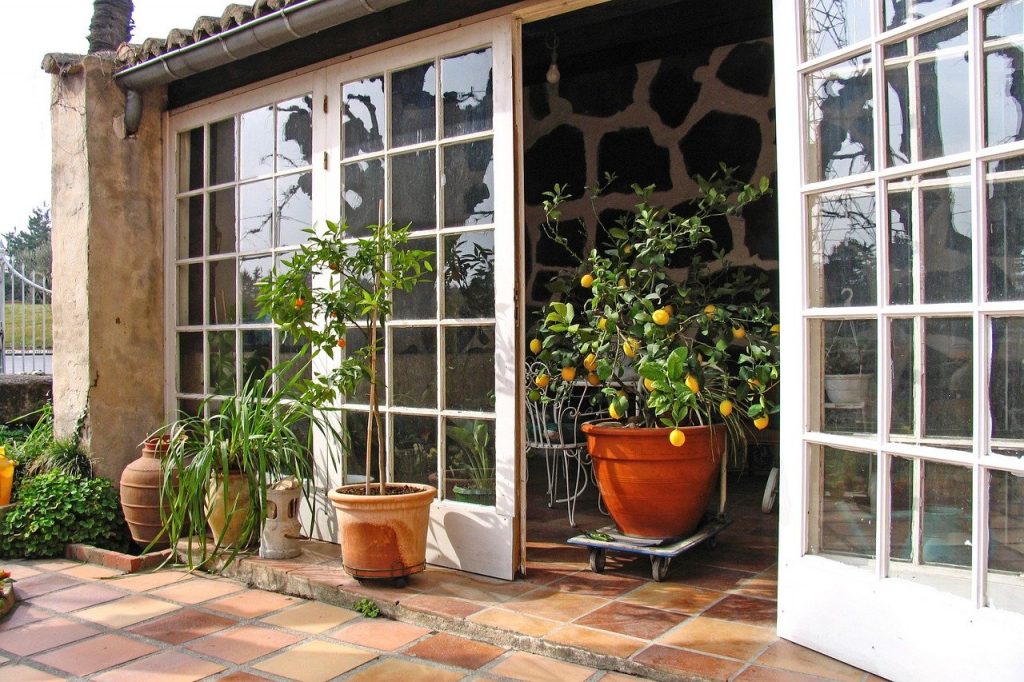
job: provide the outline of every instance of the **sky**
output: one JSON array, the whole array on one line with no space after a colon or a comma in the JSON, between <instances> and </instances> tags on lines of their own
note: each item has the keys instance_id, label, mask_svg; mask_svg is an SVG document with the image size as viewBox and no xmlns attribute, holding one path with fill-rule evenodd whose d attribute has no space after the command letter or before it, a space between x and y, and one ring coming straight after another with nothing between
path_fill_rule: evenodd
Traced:
<instances>
[{"instance_id":1,"label":"sky","mask_svg":"<svg viewBox=\"0 0 1024 682\"><path fill-rule=\"evenodd\" d=\"M51 77L40 69L43 56L49 52L86 53L89 22L92 14L92 0L34 0L30 2L10 3L6 35L0 43L0 79L5 91L7 104L0 108L0 121L6 161L0 175L0 234L24 228L33 208L50 204L50 93ZM165 38L172 28L191 28L198 17L204 15L219 16L230 0L134 0L134 29L131 41L140 43L148 37Z\"/></svg>"}]
</instances>

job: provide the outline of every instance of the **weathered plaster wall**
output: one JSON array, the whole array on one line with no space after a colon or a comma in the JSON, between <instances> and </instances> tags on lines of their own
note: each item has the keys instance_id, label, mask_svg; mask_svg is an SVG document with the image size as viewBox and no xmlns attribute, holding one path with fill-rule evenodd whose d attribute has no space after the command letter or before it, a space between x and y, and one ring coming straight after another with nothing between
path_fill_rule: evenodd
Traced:
<instances>
[{"instance_id":1,"label":"weathered plaster wall","mask_svg":"<svg viewBox=\"0 0 1024 682\"><path fill-rule=\"evenodd\" d=\"M146 92L143 118L137 134L126 138L123 128L124 96L111 77L111 63L103 57L90 56L54 75L51 107L53 142L54 372L55 429L62 436L78 430L99 474L116 480L124 466L137 456L138 443L163 421L164 358L161 113L164 105L164 92Z\"/></svg>"},{"instance_id":2,"label":"weathered plaster wall","mask_svg":"<svg viewBox=\"0 0 1024 682\"><path fill-rule=\"evenodd\" d=\"M656 185L651 201L685 215L687 201L697 194L696 174L708 177L721 161L737 169L736 178L751 182L768 175L774 187L776 160L772 47L769 39L704 50L691 50L671 57L582 74L564 73L558 85L542 83L527 88L524 132L528 307L535 309L549 298L547 285L561 270L574 266L576 261L542 232L542 194L556 183L567 184L577 197L583 187L602 185L605 171L614 171L619 177L597 204L603 225L613 225L617 216L637 203L629 184ZM713 234L733 262L775 271L778 257L778 223L776 205L773 195L745 208L744 215L708 221ZM562 207L563 232L578 255L600 244L602 236L589 201L582 198ZM587 223L582 233L575 227L577 218Z\"/></svg>"}]
</instances>

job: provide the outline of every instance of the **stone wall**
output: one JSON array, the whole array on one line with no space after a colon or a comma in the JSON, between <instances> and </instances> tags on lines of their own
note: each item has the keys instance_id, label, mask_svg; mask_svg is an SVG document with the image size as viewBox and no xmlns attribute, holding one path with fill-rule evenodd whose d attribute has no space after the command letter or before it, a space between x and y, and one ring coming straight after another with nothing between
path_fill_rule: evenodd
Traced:
<instances>
[{"instance_id":1,"label":"stone wall","mask_svg":"<svg viewBox=\"0 0 1024 682\"><path fill-rule=\"evenodd\" d=\"M51 114L53 149L52 173L54 358L53 369L55 429L58 436L69 436L81 422L80 441L92 457L98 474L117 480L124 466L137 456L138 443L164 420L164 347L162 174L162 130L163 92L146 92L142 122L137 135L126 136L123 125L124 95L112 79L112 62L101 56L76 57L52 56L43 64L53 75Z\"/></svg>"},{"instance_id":2,"label":"stone wall","mask_svg":"<svg viewBox=\"0 0 1024 682\"><path fill-rule=\"evenodd\" d=\"M628 209L636 202L629 184L656 185L652 201L684 214L686 201L696 195L695 175L711 176L722 162L737 168L736 177L748 182L767 175L774 185L776 163L772 47L770 41L756 41L664 58L590 73L564 74L557 86L544 83L530 86L526 91L525 176L528 305L534 308L550 298L546 286L560 270L574 265L573 257L543 233L542 194L556 183L567 184L577 197L584 186L599 186L607 170L618 176L598 205L603 224L612 224L617 211ZM713 234L733 262L776 270L778 254L778 226L776 202L772 195L747 208L742 216L711 223ZM583 218L587 230L565 232L577 254L590 250L601 238L589 200L581 199L566 204L562 212L563 226Z\"/></svg>"},{"instance_id":3,"label":"stone wall","mask_svg":"<svg viewBox=\"0 0 1024 682\"><path fill-rule=\"evenodd\" d=\"M0 375L0 424L23 423L35 423L38 419L38 411L50 402L52 390L52 377L47 375L13 374L11 375Z\"/></svg>"}]
</instances>

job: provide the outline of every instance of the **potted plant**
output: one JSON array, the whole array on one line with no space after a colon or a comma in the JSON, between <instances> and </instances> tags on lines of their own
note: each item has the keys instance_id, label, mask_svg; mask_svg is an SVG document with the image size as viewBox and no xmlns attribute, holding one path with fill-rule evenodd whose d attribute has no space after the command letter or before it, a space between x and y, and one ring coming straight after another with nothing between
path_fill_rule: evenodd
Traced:
<instances>
[{"instance_id":1,"label":"potted plant","mask_svg":"<svg viewBox=\"0 0 1024 682\"><path fill-rule=\"evenodd\" d=\"M870 392L873 374L864 370L869 364L868 352L873 348L873 343L867 338L862 339L858 333L855 321L844 320L832 325L833 333L826 339L824 379L826 395L830 403L837 405L863 405L867 400Z\"/></svg>"},{"instance_id":2,"label":"potted plant","mask_svg":"<svg viewBox=\"0 0 1024 682\"><path fill-rule=\"evenodd\" d=\"M827 400L836 406L864 406L869 398L872 387L874 359L873 355L875 343L870 321L841 320L826 324L824 381ZM830 248L824 269L829 301L847 306L860 305L873 305L875 301L875 253L873 244L848 235Z\"/></svg>"},{"instance_id":3,"label":"potted plant","mask_svg":"<svg viewBox=\"0 0 1024 682\"><path fill-rule=\"evenodd\" d=\"M436 488L424 484L391 482L378 399L384 387L378 358L383 348L382 327L391 315L395 292L411 292L431 269L431 252L408 248L409 226L400 228L382 221L365 229L370 235L359 240L349 237L347 225L328 221L321 233L309 229L310 238L286 264L261 284L259 303L287 335L303 340L329 359L342 355L330 370L317 375L307 383L305 400L316 406L331 406L339 396L350 398L368 382L365 482L357 485L345 485L328 492L337 513L345 571L357 578L392 578L401 584L406 576L424 570L429 506L436 496ZM378 483L370 482L374 443L378 449ZM364 342L357 348L348 348L348 334L354 331Z\"/></svg>"},{"instance_id":4,"label":"potted plant","mask_svg":"<svg viewBox=\"0 0 1024 682\"><path fill-rule=\"evenodd\" d=\"M249 376L238 395L210 396L203 400L195 415L186 414L151 435L166 442L161 485L163 528L168 543L174 548L182 538L194 537L198 542L189 544L186 557L189 566L200 565L219 553L220 548L229 549L228 564L240 550L258 540L266 519L267 507L266 488L283 477L294 477L300 484L312 480L311 437L313 425L318 424L318 415L297 397L294 389L299 373L290 370L293 361L264 374ZM207 541L214 545L213 555L207 553ZM276 376L280 385L278 390L272 390Z\"/></svg>"},{"instance_id":5,"label":"potted plant","mask_svg":"<svg viewBox=\"0 0 1024 682\"><path fill-rule=\"evenodd\" d=\"M457 481L453 487L454 500L485 505L495 505L495 473L488 422L480 420L473 420L469 428L453 424L447 427L447 436L456 446L454 470L461 475L462 480Z\"/></svg>"},{"instance_id":6,"label":"potted plant","mask_svg":"<svg viewBox=\"0 0 1024 682\"><path fill-rule=\"evenodd\" d=\"M730 264L709 235L708 217L733 214L768 191L767 178L756 187L735 181L725 167L719 176L699 182L699 196L693 200L692 215L684 218L651 204L652 187L633 186L638 203L617 224L605 228L607 243L589 252L562 285L563 299L553 301L542 309L537 339L530 344L538 359L554 371L535 378L530 395L542 400L562 384L585 381L600 386L599 396L611 420L584 424L599 489L620 531L638 537L671 537L689 534L703 517L726 446L742 449L748 429L766 429L777 407L770 397L779 379L778 319L765 274ZM557 184L544 203L548 235L564 244L558 222L567 191ZM686 270L670 267L688 257ZM593 203L601 189L588 190Z\"/></svg>"}]
</instances>

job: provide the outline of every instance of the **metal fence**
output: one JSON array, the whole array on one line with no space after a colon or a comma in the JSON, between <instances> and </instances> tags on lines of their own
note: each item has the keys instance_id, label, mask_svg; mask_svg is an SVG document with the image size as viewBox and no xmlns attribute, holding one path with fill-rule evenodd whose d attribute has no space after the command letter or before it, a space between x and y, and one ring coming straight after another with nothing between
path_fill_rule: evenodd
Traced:
<instances>
[{"instance_id":1,"label":"metal fence","mask_svg":"<svg viewBox=\"0 0 1024 682\"><path fill-rule=\"evenodd\" d=\"M0 249L0 277L3 287L3 304L0 308L0 373L12 374L25 373L52 373L52 335L51 290L48 276L34 272L25 273L13 256Z\"/></svg>"}]
</instances>

